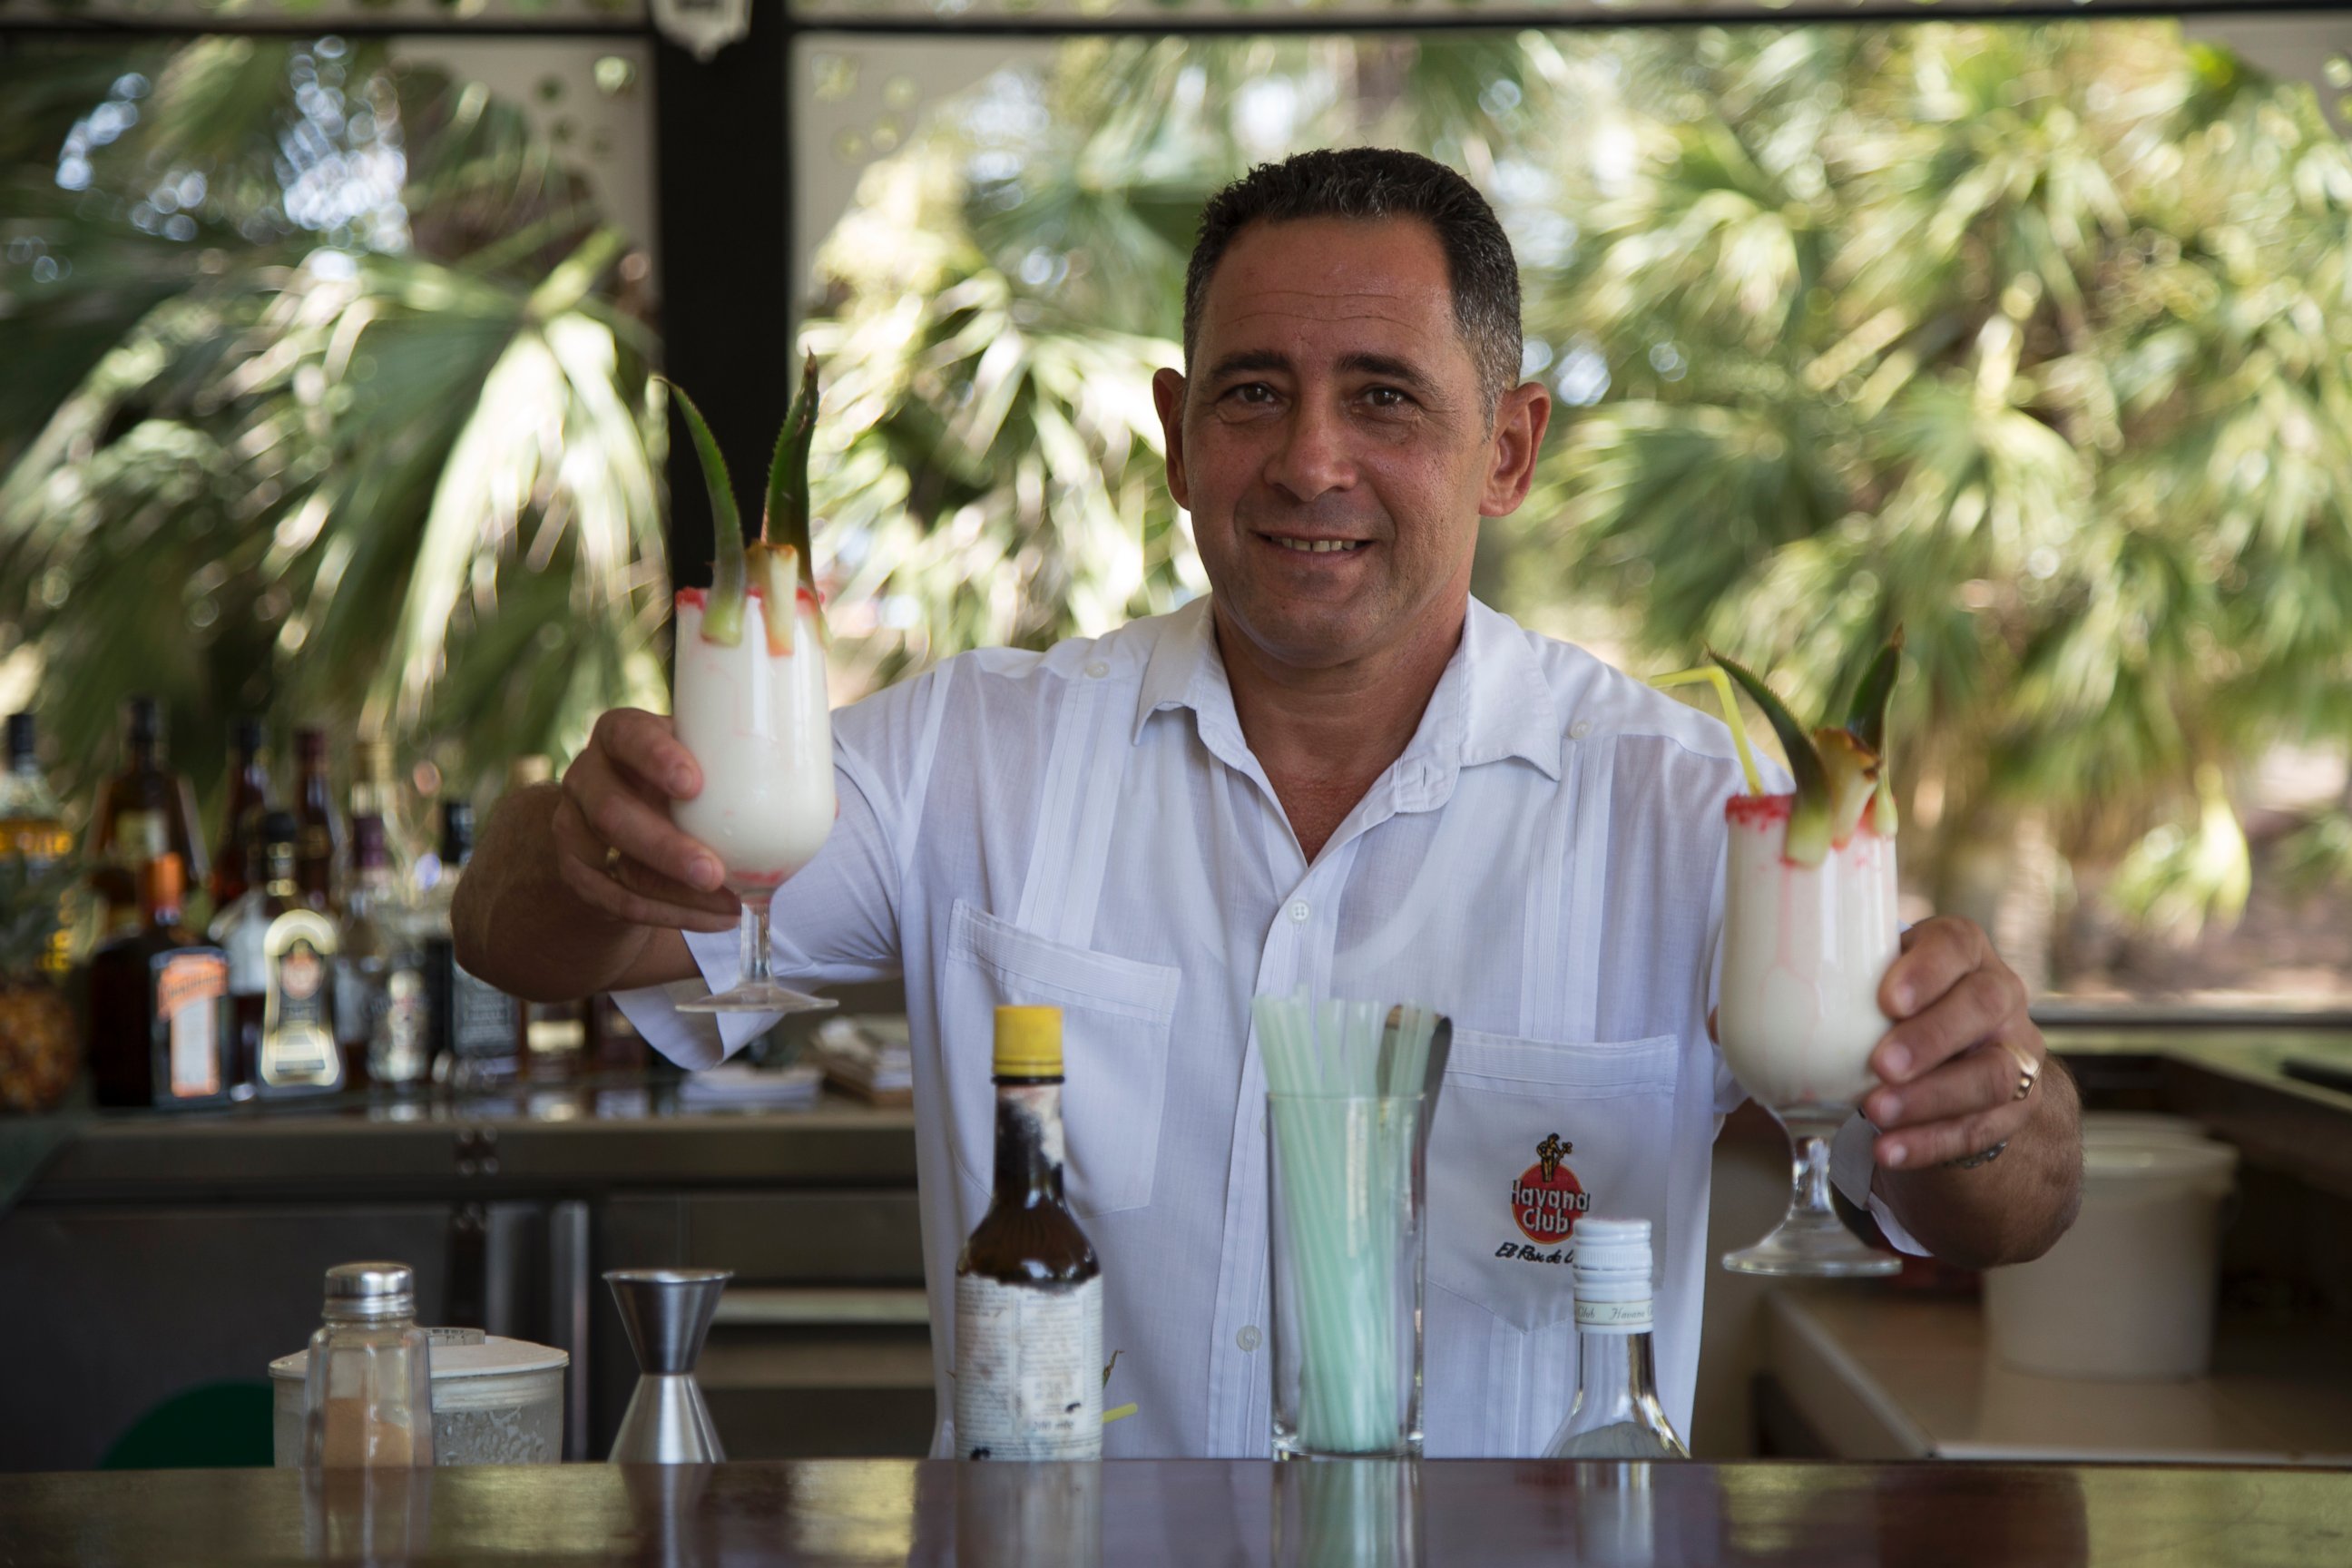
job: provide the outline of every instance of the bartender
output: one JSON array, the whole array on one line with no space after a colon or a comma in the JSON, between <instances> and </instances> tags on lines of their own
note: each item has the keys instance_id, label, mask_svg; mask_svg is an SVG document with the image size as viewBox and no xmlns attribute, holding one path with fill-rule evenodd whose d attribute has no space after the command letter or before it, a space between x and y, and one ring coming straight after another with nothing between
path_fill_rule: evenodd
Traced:
<instances>
[{"instance_id":1,"label":"bartender","mask_svg":"<svg viewBox=\"0 0 2352 1568\"><path fill-rule=\"evenodd\" d=\"M1659 1261L1658 1381L1672 1419L1687 1431L1699 1343L1712 1139L1742 1096L1710 1035L1727 799L1742 786L1728 731L1571 646L1527 631L1469 595L1477 530L1525 500L1550 411L1545 388L1522 380L1517 268L1490 206L1458 174L1414 154L1371 149L1307 153L1255 170L1209 202L1185 283L1184 368L1154 378L1172 497L1186 510L1213 591L1181 609L1045 651L975 650L833 715L840 817L826 847L773 900L776 973L817 985L904 976L915 1067L919 1171L939 1408L950 1411L953 1260L990 1198L992 1014L998 1004L1055 1004L1066 1012L1070 1195L1103 1262L1111 1403L1139 1407L1106 1431L1107 1456L1260 1456L1270 1450L1265 1083L1248 1005L1258 992L1417 1000L1453 1017L1455 1038L1431 1152L1424 1426L1433 1457L1538 1453L1574 1384L1570 1273L1523 1242L1513 1190L1547 1156L1601 1213L1650 1219ZM701 774L663 716L612 710L560 782L510 795L489 823L455 910L461 961L486 980L535 1000L612 991L653 1045L688 1068L714 1064L768 1020L682 1016L672 1003L736 982L738 910L714 854L671 826L668 803L695 795ZM1973 923L1942 917L1912 926L1879 994L1891 1026L1871 1063L1881 1080L1837 1142L1837 1181L1897 1246L1977 1267L2038 1256L2070 1223L2080 1183L2077 1099L2027 1015L2025 989Z\"/></svg>"}]
</instances>

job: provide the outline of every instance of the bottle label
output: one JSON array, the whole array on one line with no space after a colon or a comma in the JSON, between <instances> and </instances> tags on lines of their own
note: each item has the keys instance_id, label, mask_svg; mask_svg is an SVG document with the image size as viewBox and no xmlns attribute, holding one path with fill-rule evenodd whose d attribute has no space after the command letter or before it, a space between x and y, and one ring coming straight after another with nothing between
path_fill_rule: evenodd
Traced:
<instances>
[{"instance_id":1,"label":"bottle label","mask_svg":"<svg viewBox=\"0 0 2352 1568\"><path fill-rule=\"evenodd\" d=\"M484 1060L512 1057L516 1051L518 1017L516 999L470 974L452 959L450 1040L453 1054L461 1059Z\"/></svg>"},{"instance_id":2,"label":"bottle label","mask_svg":"<svg viewBox=\"0 0 2352 1568\"><path fill-rule=\"evenodd\" d=\"M221 1012L228 992L227 961L216 952L173 952L157 961L155 974L155 1016L164 1038L168 1089L171 1098L183 1100L214 1098L221 1092Z\"/></svg>"},{"instance_id":3,"label":"bottle label","mask_svg":"<svg viewBox=\"0 0 2352 1568\"><path fill-rule=\"evenodd\" d=\"M1647 1298L1625 1300L1593 1300L1580 1297L1575 1302L1575 1320L1580 1330L1601 1332L1628 1333L1651 1331L1653 1326L1653 1302Z\"/></svg>"},{"instance_id":4,"label":"bottle label","mask_svg":"<svg viewBox=\"0 0 2352 1568\"><path fill-rule=\"evenodd\" d=\"M401 964L389 971L371 1038L369 1060L370 1076L382 1084L422 1082L429 1072L428 1015L425 976L415 967Z\"/></svg>"},{"instance_id":5,"label":"bottle label","mask_svg":"<svg viewBox=\"0 0 2352 1568\"><path fill-rule=\"evenodd\" d=\"M1100 1458L1103 1369L1100 1277L1075 1284L1009 1284L971 1275L959 1275L956 1283L955 1442L961 1458L1007 1460L1082 1460Z\"/></svg>"},{"instance_id":6,"label":"bottle label","mask_svg":"<svg viewBox=\"0 0 2352 1568\"><path fill-rule=\"evenodd\" d=\"M266 1004L259 1074L265 1087L333 1089L341 1084L341 1063L332 1026L332 991L329 969L339 947L334 926L324 916L305 908L283 912L269 924L264 943L267 974Z\"/></svg>"}]
</instances>

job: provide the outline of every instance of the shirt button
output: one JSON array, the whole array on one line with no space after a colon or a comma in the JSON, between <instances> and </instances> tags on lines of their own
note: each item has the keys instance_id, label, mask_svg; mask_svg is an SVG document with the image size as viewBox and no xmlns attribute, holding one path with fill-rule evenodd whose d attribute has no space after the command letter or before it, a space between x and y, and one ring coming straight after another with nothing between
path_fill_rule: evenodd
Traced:
<instances>
[{"instance_id":1,"label":"shirt button","mask_svg":"<svg viewBox=\"0 0 2352 1568\"><path fill-rule=\"evenodd\" d=\"M1245 1325L1236 1333L1236 1343L1244 1352L1253 1352L1262 1343L1262 1334L1255 1325Z\"/></svg>"},{"instance_id":2,"label":"shirt button","mask_svg":"<svg viewBox=\"0 0 2352 1568\"><path fill-rule=\"evenodd\" d=\"M1572 739L1582 739L1590 733L1591 727L1590 721L1580 720L1571 724L1568 732Z\"/></svg>"},{"instance_id":3,"label":"shirt button","mask_svg":"<svg viewBox=\"0 0 2352 1568\"><path fill-rule=\"evenodd\" d=\"M1295 922L1303 923L1310 918L1311 912L1310 907L1305 900L1297 900L1289 906L1288 912L1289 918Z\"/></svg>"},{"instance_id":4,"label":"shirt button","mask_svg":"<svg viewBox=\"0 0 2352 1568\"><path fill-rule=\"evenodd\" d=\"M1089 678L1099 679L1107 677L1109 672L1108 663L1097 661L1087 665L1085 672Z\"/></svg>"}]
</instances>

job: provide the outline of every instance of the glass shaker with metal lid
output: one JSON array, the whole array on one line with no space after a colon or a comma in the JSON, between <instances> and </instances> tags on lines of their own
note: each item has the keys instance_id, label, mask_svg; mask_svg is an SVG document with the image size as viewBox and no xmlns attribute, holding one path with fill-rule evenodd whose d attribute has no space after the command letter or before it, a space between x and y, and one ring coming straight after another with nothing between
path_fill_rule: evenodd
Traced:
<instances>
[{"instance_id":1,"label":"glass shaker with metal lid","mask_svg":"<svg viewBox=\"0 0 2352 1568\"><path fill-rule=\"evenodd\" d=\"M392 1262L361 1262L338 1265L326 1271L323 1323L310 1340L304 1403L304 1464L313 1468L425 1468L434 1464L428 1333L415 1325L414 1274L408 1265Z\"/></svg>"}]
</instances>

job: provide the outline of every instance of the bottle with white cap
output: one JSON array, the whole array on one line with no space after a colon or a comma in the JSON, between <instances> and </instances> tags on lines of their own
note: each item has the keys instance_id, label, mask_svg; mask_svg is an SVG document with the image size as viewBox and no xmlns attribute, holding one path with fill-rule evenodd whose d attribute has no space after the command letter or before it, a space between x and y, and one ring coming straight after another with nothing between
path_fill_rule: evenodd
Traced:
<instances>
[{"instance_id":1,"label":"bottle with white cap","mask_svg":"<svg viewBox=\"0 0 2352 1568\"><path fill-rule=\"evenodd\" d=\"M364 1262L338 1265L327 1270L322 1327L310 1339L305 1386L304 1464L312 1468L428 1468L435 1464L428 1331L415 1325L414 1275L408 1265L392 1262Z\"/></svg>"},{"instance_id":2,"label":"bottle with white cap","mask_svg":"<svg viewBox=\"0 0 2352 1568\"><path fill-rule=\"evenodd\" d=\"M1651 1226L1648 1220L1582 1216L1576 1221L1571 1237L1575 1250L1572 1267L1579 1339L1579 1383L1570 1410L1545 1451L1545 1458L1626 1459L1687 1458L1689 1451L1656 1399L1652 1332Z\"/></svg>"}]
</instances>

